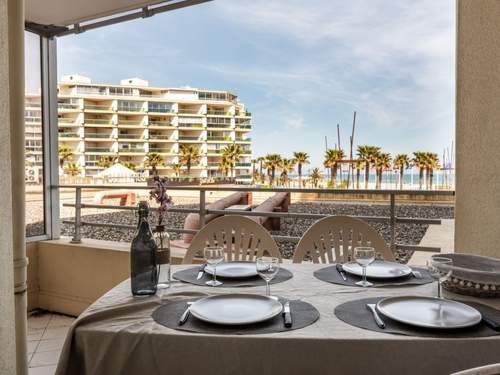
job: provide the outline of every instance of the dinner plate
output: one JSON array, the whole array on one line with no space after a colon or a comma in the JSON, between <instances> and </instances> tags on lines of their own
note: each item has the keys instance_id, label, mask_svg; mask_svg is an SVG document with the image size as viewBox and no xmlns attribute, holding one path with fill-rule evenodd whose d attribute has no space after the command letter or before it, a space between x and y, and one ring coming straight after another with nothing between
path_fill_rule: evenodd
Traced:
<instances>
[{"instance_id":1,"label":"dinner plate","mask_svg":"<svg viewBox=\"0 0 500 375\"><path fill-rule=\"evenodd\" d=\"M236 261L234 262L223 262L218 264L216 269L217 273L217 276L228 278L245 278L255 276L257 276L256 264L253 262ZM207 265L204 271L209 274L213 275L214 269L212 265Z\"/></svg>"},{"instance_id":2,"label":"dinner plate","mask_svg":"<svg viewBox=\"0 0 500 375\"><path fill-rule=\"evenodd\" d=\"M190 312L194 317L207 322L224 325L242 325L256 323L268 320L281 313L283 306L279 301L269 297L260 295L242 294L226 294L212 296L201 299L192 304L190 308Z\"/></svg>"},{"instance_id":3,"label":"dinner plate","mask_svg":"<svg viewBox=\"0 0 500 375\"><path fill-rule=\"evenodd\" d=\"M419 327L443 329L452 329L469 327L478 324L482 318L481 313L474 308L465 304L455 301L430 297L406 296L385 298L377 303L377 310L391 319L404 323Z\"/></svg>"},{"instance_id":4,"label":"dinner plate","mask_svg":"<svg viewBox=\"0 0 500 375\"><path fill-rule=\"evenodd\" d=\"M412 269L406 265L394 262L380 261L375 261L366 268L367 277L377 279L384 279L397 278L410 275L412 273ZM342 265L344 271L358 276L362 276L362 267L358 264L354 262L350 262Z\"/></svg>"}]
</instances>

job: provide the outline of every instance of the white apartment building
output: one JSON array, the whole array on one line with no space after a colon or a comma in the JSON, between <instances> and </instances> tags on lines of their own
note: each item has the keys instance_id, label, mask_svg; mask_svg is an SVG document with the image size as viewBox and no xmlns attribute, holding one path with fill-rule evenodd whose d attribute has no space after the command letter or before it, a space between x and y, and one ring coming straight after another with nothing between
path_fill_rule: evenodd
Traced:
<instances>
[{"instance_id":1,"label":"white apartment building","mask_svg":"<svg viewBox=\"0 0 500 375\"><path fill-rule=\"evenodd\" d=\"M147 153L159 153L165 162L157 168L162 176L176 177L170 165L179 163L181 145L191 145L199 149L201 157L200 162L191 167L190 177L206 178L223 176L219 169L222 151L228 144L240 144L244 152L235 169L236 179L241 182L251 181L251 139L248 135L251 130L251 115L234 94L224 91L202 90L188 87L180 88L170 88L150 87L147 81L137 78L125 79L118 85L92 83L90 78L79 75L64 75L58 85L59 145L67 145L73 152L72 161L80 166L82 176L94 176L104 169L97 164L102 157L110 156L122 163L132 163L139 168L143 166ZM26 135L27 157L27 168L35 169L41 159L40 99L38 95L26 95ZM185 167L181 172L181 177L187 176Z\"/></svg>"}]
</instances>

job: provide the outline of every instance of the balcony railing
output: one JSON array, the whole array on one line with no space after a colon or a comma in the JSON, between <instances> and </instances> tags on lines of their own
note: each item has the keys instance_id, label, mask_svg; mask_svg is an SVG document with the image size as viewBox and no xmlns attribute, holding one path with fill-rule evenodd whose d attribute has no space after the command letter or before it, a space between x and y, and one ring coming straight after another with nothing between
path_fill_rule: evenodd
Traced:
<instances>
[{"instance_id":1,"label":"balcony railing","mask_svg":"<svg viewBox=\"0 0 500 375\"><path fill-rule=\"evenodd\" d=\"M222 136L207 136L207 141L232 141L231 137L227 136L226 137Z\"/></svg>"},{"instance_id":2,"label":"balcony railing","mask_svg":"<svg viewBox=\"0 0 500 375\"><path fill-rule=\"evenodd\" d=\"M111 141L115 140L114 139L111 134L99 133L90 133L86 132L84 135L85 138L89 138L104 139L108 139Z\"/></svg>"},{"instance_id":3,"label":"balcony railing","mask_svg":"<svg viewBox=\"0 0 500 375\"><path fill-rule=\"evenodd\" d=\"M128 153L126 152L133 153L144 153L145 151L145 149L143 148L137 147L135 148L119 148L118 152L123 153Z\"/></svg>"},{"instance_id":4,"label":"balcony railing","mask_svg":"<svg viewBox=\"0 0 500 375\"><path fill-rule=\"evenodd\" d=\"M118 124L121 125L129 125L142 126L144 125L142 121L134 120L124 120L118 119Z\"/></svg>"},{"instance_id":5,"label":"balcony railing","mask_svg":"<svg viewBox=\"0 0 500 375\"><path fill-rule=\"evenodd\" d=\"M164 148L150 147L149 150L150 152L163 153L175 153L173 149Z\"/></svg>"},{"instance_id":6,"label":"balcony railing","mask_svg":"<svg viewBox=\"0 0 500 375\"><path fill-rule=\"evenodd\" d=\"M197 136L179 136L179 141L202 141L204 140Z\"/></svg>"},{"instance_id":7,"label":"balcony railing","mask_svg":"<svg viewBox=\"0 0 500 375\"><path fill-rule=\"evenodd\" d=\"M149 137L150 140L156 140L154 139L162 140L166 140L175 142L176 140L173 136L169 135L150 134Z\"/></svg>"},{"instance_id":8,"label":"balcony railing","mask_svg":"<svg viewBox=\"0 0 500 375\"><path fill-rule=\"evenodd\" d=\"M136 134L124 133L119 133L118 136L118 138L137 139L139 140L144 139L144 135L141 133Z\"/></svg>"},{"instance_id":9,"label":"balcony railing","mask_svg":"<svg viewBox=\"0 0 500 375\"><path fill-rule=\"evenodd\" d=\"M85 150L85 152L102 152L111 153L115 151L112 151L110 147L86 147Z\"/></svg>"},{"instance_id":10,"label":"balcony railing","mask_svg":"<svg viewBox=\"0 0 500 375\"><path fill-rule=\"evenodd\" d=\"M58 133L59 137L64 138L78 138L81 136L77 133L65 132L60 132Z\"/></svg>"},{"instance_id":11,"label":"balcony railing","mask_svg":"<svg viewBox=\"0 0 500 375\"><path fill-rule=\"evenodd\" d=\"M199 123L193 124L195 123L179 123L178 126L180 128L197 128L201 129L203 128L203 124Z\"/></svg>"},{"instance_id":12,"label":"balcony railing","mask_svg":"<svg viewBox=\"0 0 500 375\"><path fill-rule=\"evenodd\" d=\"M241 129L251 129L252 127L252 125L248 124L236 124L236 130Z\"/></svg>"},{"instance_id":13,"label":"balcony railing","mask_svg":"<svg viewBox=\"0 0 500 375\"><path fill-rule=\"evenodd\" d=\"M207 115L215 115L226 116L230 116L232 115L231 112L226 111L222 110L208 110L207 113Z\"/></svg>"},{"instance_id":14,"label":"balcony railing","mask_svg":"<svg viewBox=\"0 0 500 375\"><path fill-rule=\"evenodd\" d=\"M219 154L223 153L223 150L219 149L207 149L207 153L214 154Z\"/></svg>"},{"instance_id":15,"label":"balcony railing","mask_svg":"<svg viewBox=\"0 0 500 375\"><path fill-rule=\"evenodd\" d=\"M58 109L62 109L75 110L80 108L78 104L68 103L58 103Z\"/></svg>"},{"instance_id":16,"label":"balcony railing","mask_svg":"<svg viewBox=\"0 0 500 375\"><path fill-rule=\"evenodd\" d=\"M98 125L113 125L111 121L112 120L100 119L96 119L86 118L84 121L85 124Z\"/></svg>"},{"instance_id":17,"label":"balcony railing","mask_svg":"<svg viewBox=\"0 0 500 375\"><path fill-rule=\"evenodd\" d=\"M151 126L157 126L174 127L174 125L169 122L163 121L150 121L149 124Z\"/></svg>"},{"instance_id":18,"label":"balcony railing","mask_svg":"<svg viewBox=\"0 0 500 375\"><path fill-rule=\"evenodd\" d=\"M171 114L176 112L173 109L169 108L148 108L148 112L155 113L164 113Z\"/></svg>"},{"instance_id":19,"label":"balcony railing","mask_svg":"<svg viewBox=\"0 0 500 375\"><path fill-rule=\"evenodd\" d=\"M235 139L237 143L238 142L251 142L252 138L248 137L249 138L237 138Z\"/></svg>"},{"instance_id":20,"label":"balcony railing","mask_svg":"<svg viewBox=\"0 0 500 375\"><path fill-rule=\"evenodd\" d=\"M285 212L247 211L208 209L205 204L207 192L267 192L272 193L283 192L304 194L302 193L343 195L377 195L383 197L388 197L390 212L389 217L371 216L352 216L365 221L382 222L389 222L390 238L390 247L392 251L401 250L436 252L440 252L440 248L396 243L396 227L397 223L406 224L442 224L440 219L396 217L396 196L455 196L453 191L378 190L320 189L276 188L246 187L211 187L207 186L191 187L170 186L169 190L190 191L199 191L199 208L180 208L172 207L166 212L179 213L195 213L199 215L200 229L206 224L206 216L210 214L221 215L230 214L235 215L265 217L295 219L313 219L318 220L332 215L324 214ZM83 226L89 226L128 229L136 229L136 225L128 225L111 223L82 221L81 210L87 208L99 209L136 210L137 206L123 206L101 205L82 203L82 190L87 189L129 189L131 186L121 185L55 185L54 188L74 188L76 193L74 203L64 203L63 207L74 207L75 211L74 221L64 219L63 223L74 225L74 234L71 242L80 244L82 236L81 230ZM174 228L166 228L167 232L195 234L199 231L172 227ZM301 237L292 236L272 235L277 240L283 240L297 243ZM134 189L150 190L149 186L134 186ZM243 179L252 178L248 175L241 175L236 178Z\"/></svg>"},{"instance_id":21,"label":"balcony railing","mask_svg":"<svg viewBox=\"0 0 500 375\"><path fill-rule=\"evenodd\" d=\"M141 107L128 107L118 106L118 111L125 112L142 112L145 110Z\"/></svg>"},{"instance_id":22,"label":"balcony railing","mask_svg":"<svg viewBox=\"0 0 500 375\"><path fill-rule=\"evenodd\" d=\"M199 110L191 109L178 109L178 113L180 114L184 114L199 115L201 116L201 113L200 115Z\"/></svg>"},{"instance_id":23,"label":"balcony railing","mask_svg":"<svg viewBox=\"0 0 500 375\"><path fill-rule=\"evenodd\" d=\"M250 163L236 163L236 166L239 167L251 167L252 164Z\"/></svg>"},{"instance_id":24,"label":"balcony railing","mask_svg":"<svg viewBox=\"0 0 500 375\"><path fill-rule=\"evenodd\" d=\"M40 123L41 121L41 117L25 117L25 122L28 123Z\"/></svg>"},{"instance_id":25,"label":"balcony railing","mask_svg":"<svg viewBox=\"0 0 500 375\"><path fill-rule=\"evenodd\" d=\"M100 105L84 104L84 110L94 110L107 111L111 111L114 109L109 105Z\"/></svg>"},{"instance_id":26,"label":"balcony railing","mask_svg":"<svg viewBox=\"0 0 500 375\"><path fill-rule=\"evenodd\" d=\"M207 128L219 128L230 129L232 125L230 124L221 124L207 123Z\"/></svg>"}]
</instances>

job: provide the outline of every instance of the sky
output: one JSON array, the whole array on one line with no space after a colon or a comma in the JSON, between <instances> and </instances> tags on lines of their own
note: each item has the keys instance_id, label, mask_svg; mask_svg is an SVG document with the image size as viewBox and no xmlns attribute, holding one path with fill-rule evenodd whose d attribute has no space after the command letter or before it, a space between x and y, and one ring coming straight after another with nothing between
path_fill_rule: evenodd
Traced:
<instances>
[{"instance_id":1,"label":"sky","mask_svg":"<svg viewBox=\"0 0 500 375\"><path fill-rule=\"evenodd\" d=\"M341 146L348 154L353 112L357 112L354 144L375 145L390 153L411 153L418 150L435 152L442 156L444 147L450 146L454 137L455 1L449 0L272 0L217 0L203 4L58 39L58 75L78 73L91 77L95 83L118 83L123 78L138 77L148 80L152 86L183 86L232 91L252 111L252 136L254 157L274 152L290 158L293 151L305 151L311 155L311 166L321 166L327 137L329 147L333 147L337 141L336 125L340 124Z\"/></svg>"}]
</instances>

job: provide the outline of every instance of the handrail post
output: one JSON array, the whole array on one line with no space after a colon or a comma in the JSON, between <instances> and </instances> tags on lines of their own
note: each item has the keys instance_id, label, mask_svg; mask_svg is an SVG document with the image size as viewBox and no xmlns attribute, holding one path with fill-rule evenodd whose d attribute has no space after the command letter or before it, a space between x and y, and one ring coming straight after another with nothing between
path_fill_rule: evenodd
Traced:
<instances>
[{"instance_id":1,"label":"handrail post","mask_svg":"<svg viewBox=\"0 0 500 375\"><path fill-rule=\"evenodd\" d=\"M76 188L75 205L75 216L74 231L74 235L71 241L69 242L77 244L82 242L81 241L81 207L82 189L79 187Z\"/></svg>"},{"instance_id":2,"label":"handrail post","mask_svg":"<svg viewBox=\"0 0 500 375\"><path fill-rule=\"evenodd\" d=\"M200 229L204 227L205 225L205 216L206 212L205 201L206 196L205 194L205 190L200 189L199 204L199 217Z\"/></svg>"},{"instance_id":3,"label":"handrail post","mask_svg":"<svg viewBox=\"0 0 500 375\"><path fill-rule=\"evenodd\" d=\"M396 235L395 231L396 231L395 225L396 225L395 204L395 194L391 192L390 197L390 248L393 254L395 253L396 249Z\"/></svg>"}]
</instances>

